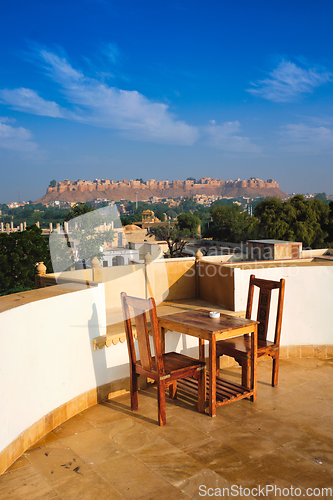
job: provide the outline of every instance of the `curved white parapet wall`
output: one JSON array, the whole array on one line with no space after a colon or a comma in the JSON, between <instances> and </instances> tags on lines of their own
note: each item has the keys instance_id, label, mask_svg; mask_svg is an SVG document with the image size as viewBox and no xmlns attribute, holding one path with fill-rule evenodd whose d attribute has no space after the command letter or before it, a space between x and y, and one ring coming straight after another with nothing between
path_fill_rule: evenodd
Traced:
<instances>
[{"instance_id":1,"label":"curved white parapet wall","mask_svg":"<svg viewBox=\"0 0 333 500\"><path fill-rule=\"evenodd\" d=\"M105 334L106 326L104 284L98 286L36 301L0 313L0 333L1 339L0 362L0 395L1 399L0 416L1 421L0 432L0 452L13 442L27 429L54 410L97 387L128 376L128 358L126 344L120 344L111 349L93 351L93 337Z\"/></svg>"},{"instance_id":2,"label":"curved white parapet wall","mask_svg":"<svg viewBox=\"0 0 333 500\"><path fill-rule=\"evenodd\" d=\"M254 273L256 277L265 279L278 280L282 278L286 279L281 339L281 346L304 345L333 345L333 266L309 266L301 267L296 265L283 267L275 267L273 263L271 267L246 269L246 265L241 268L234 268L234 302L236 311L245 311L247 294L250 275ZM274 299L272 295L272 311L274 308Z\"/></svg>"},{"instance_id":3,"label":"curved white parapet wall","mask_svg":"<svg viewBox=\"0 0 333 500\"><path fill-rule=\"evenodd\" d=\"M128 355L126 342L120 342L108 349L93 349L93 339L106 334L105 284L100 282L97 286L77 291L52 296L52 287L25 293L38 295L39 299L16 307L14 295L5 299L11 303L11 308L0 313L0 340L1 344L0 357L0 474L5 470L30 446L40 438L61 423L87 407L97 403L98 399L105 399L110 392L116 392L124 386L129 376ZM168 338L168 348L186 350L196 345L195 339L183 340L180 334L175 333Z\"/></svg>"}]
</instances>

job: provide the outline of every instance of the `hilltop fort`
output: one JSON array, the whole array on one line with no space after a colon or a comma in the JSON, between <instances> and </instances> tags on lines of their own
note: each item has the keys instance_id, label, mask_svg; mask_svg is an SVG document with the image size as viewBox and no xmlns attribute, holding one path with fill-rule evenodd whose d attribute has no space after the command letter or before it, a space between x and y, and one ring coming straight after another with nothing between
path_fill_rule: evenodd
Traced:
<instances>
[{"instance_id":1,"label":"hilltop fort","mask_svg":"<svg viewBox=\"0 0 333 500\"><path fill-rule=\"evenodd\" d=\"M284 198L288 195L279 189L279 184L272 180L263 181L256 178L251 178L247 180L238 179L234 181L230 180L227 181L215 179L208 177L203 177L199 180L187 180L159 181L152 179L147 181L137 180L126 180L118 181L99 179L92 181L81 180L73 181L65 180L60 182L54 187L49 186L45 195L36 202L49 203L53 201L83 202L92 201L93 199L102 197L111 200L118 201L126 199L135 201L137 192L137 199L142 201L147 200L151 197L166 198L172 198L197 195L197 194L212 195L227 197L237 197L276 196Z\"/></svg>"}]
</instances>

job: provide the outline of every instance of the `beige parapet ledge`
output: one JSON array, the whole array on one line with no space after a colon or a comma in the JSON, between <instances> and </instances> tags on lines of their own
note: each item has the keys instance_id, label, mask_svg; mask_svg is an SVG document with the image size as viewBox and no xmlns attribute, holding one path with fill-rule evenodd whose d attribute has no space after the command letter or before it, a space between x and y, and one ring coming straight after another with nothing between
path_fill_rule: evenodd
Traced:
<instances>
[{"instance_id":1,"label":"beige parapet ledge","mask_svg":"<svg viewBox=\"0 0 333 500\"><path fill-rule=\"evenodd\" d=\"M40 288L18 293L7 295L0 297L0 313L9 310L26 304L61 295L70 293L75 292L84 288L82 283L73 284L73 286L69 287L59 285L49 286L44 288ZM93 285L92 283L89 284Z\"/></svg>"},{"instance_id":2,"label":"beige parapet ledge","mask_svg":"<svg viewBox=\"0 0 333 500\"><path fill-rule=\"evenodd\" d=\"M285 267L316 267L333 266L333 260L331 255L323 255L309 258L310 257L295 259L272 260L250 261L250 260L239 262L221 262L219 263L214 261L214 264L219 264L227 268L254 269L254 270L259 269ZM209 262L207 258L206 262Z\"/></svg>"}]
</instances>

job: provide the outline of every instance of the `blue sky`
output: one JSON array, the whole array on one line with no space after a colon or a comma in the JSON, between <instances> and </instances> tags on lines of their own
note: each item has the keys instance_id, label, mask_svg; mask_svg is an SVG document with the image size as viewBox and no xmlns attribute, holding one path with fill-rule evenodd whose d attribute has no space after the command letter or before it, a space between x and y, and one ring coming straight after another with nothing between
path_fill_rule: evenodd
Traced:
<instances>
[{"instance_id":1,"label":"blue sky","mask_svg":"<svg viewBox=\"0 0 333 500\"><path fill-rule=\"evenodd\" d=\"M333 2L329 0L217 0L213 1L185 0L22 0L0 1L0 157L1 167L0 202L35 199L44 195L50 180L77 179L181 179L206 176L228 179L256 177L276 180L285 192L323 192L333 195Z\"/></svg>"}]
</instances>

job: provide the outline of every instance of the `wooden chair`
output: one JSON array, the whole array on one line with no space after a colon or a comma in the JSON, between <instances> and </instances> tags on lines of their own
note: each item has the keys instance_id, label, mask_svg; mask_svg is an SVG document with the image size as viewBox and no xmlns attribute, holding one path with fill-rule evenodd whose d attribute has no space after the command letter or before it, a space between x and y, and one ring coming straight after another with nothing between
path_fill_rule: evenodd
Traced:
<instances>
[{"instance_id":1,"label":"wooden chair","mask_svg":"<svg viewBox=\"0 0 333 500\"><path fill-rule=\"evenodd\" d=\"M285 280L274 281L256 278L253 274L250 278L246 314L246 319L251 319L254 290L255 286L259 288L259 294L257 316L257 321L261 322L258 326L258 347L257 351L258 357L265 355L269 355L273 359L272 380L272 386L278 385L279 349L283 308L285 285ZM219 371L219 356L226 355L232 357L242 366L242 385L249 388L250 380L251 350L251 341L248 335L242 336L216 342L217 372ZM267 340L267 333L270 309L271 293L273 289L278 289L278 297L274 341Z\"/></svg>"},{"instance_id":2,"label":"wooden chair","mask_svg":"<svg viewBox=\"0 0 333 500\"><path fill-rule=\"evenodd\" d=\"M141 374L156 381L158 392L158 419L159 425L165 425L166 421L165 396L165 391L168 386L170 398L176 399L177 394L177 380L186 377L193 377L198 379L198 410L203 413L205 406L205 382L206 366L204 362L189 357L175 352L163 354L155 302L153 298L147 300L128 296L124 291L121 295L130 364L130 381L131 407L132 411L138 410L138 375ZM133 308L135 326L136 330L140 360L137 360L134 343L132 324L129 308ZM151 355L146 314L149 310L155 355Z\"/></svg>"}]
</instances>

